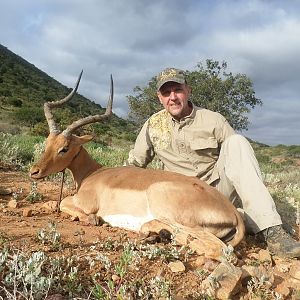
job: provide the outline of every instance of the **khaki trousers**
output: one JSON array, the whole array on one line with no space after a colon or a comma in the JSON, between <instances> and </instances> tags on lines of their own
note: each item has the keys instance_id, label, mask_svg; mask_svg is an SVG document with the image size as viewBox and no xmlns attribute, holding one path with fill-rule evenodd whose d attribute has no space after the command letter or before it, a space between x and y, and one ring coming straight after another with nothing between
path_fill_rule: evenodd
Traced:
<instances>
[{"instance_id":1,"label":"khaki trousers","mask_svg":"<svg viewBox=\"0 0 300 300\"><path fill-rule=\"evenodd\" d=\"M231 200L237 206L241 206L247 231L255 233L272 226L283 224L277 211L273 200L271 196L263 182L262 176L253 150L250 144L245 137L235 134L226 139L222 145L219 158L215 166L216 170L219 174L220 178L212 184L215 188Z\"/></svg>"}]
</instances>

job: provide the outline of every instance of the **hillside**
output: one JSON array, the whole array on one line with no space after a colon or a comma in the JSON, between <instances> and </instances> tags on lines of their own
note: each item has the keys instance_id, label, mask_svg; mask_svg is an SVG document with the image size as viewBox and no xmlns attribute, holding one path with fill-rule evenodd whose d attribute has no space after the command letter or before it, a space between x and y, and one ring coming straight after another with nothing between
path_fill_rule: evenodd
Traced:
<instances>
[{"instance_id":1,"label":"hillside","mask_svg":"<svg viewBox=\"0 0 300 300\"><path fill-rule=\"evenodd\" d=\"M0 132L19 133L25 132L30 134L47 135L48 129L42 108L44 102L61 99L67 95L71 90L54 79L30 63L0 44ZM114 115L110 121L104 124L100 123L90 126L84 130L94 133L98 142L109 143L116 140L128 140L133 141L135 137L133 125L129 122ZM103 113L104 109L99 105L77 93L70 103L66 104L64 108L58 109L54 112L57 122L63 126L69 124L74 120L94 114Z\"/></svg>"}]
</instances>

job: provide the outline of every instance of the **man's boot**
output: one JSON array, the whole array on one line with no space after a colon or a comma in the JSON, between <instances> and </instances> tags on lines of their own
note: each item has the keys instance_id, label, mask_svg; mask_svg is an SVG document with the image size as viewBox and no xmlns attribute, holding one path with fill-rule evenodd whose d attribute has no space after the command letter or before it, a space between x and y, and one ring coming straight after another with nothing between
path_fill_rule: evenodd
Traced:
<instances>
[{"instance_id":1,"label":"man's boot","mask_svg":"<svg viewBox=\"0 0 300 300\"><path fill-rule=\"evenodd\" d=\"M274 254L280 257L287 258L299 258L300 256L300 243L295 240L283 229L281 225L277 225L277 226L270 227L262 231L262 233L267 244L268 248L269 251Z\"/></svg>"}]
</instances>

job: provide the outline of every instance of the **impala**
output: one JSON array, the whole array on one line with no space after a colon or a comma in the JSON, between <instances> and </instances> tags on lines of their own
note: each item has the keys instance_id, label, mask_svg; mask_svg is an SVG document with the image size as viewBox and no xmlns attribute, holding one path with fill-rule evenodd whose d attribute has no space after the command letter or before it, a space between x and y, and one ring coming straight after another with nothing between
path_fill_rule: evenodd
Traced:
<instances>
[{"instance_id":1,"label":"impala","mask_svg":"<svg viewBox=\"0 0 300 300\"><path fill-rule=\"evenodd\" d=\"M44 103L44 111L49 127L50 133L46 140L45 150L40 159L30 170L30 176L34 179L41 179L52 173L56 173L68 168L71 172L77 188L76 193L63 199L60 204L60 210L86 223L96 224L97 218L101 218L110 225L141 232L145 234L152 232L158 232L162 229L167 229L173 234L178 242L192 246L197 252L213 257L220 255L221 248L226 245L220 239L227 239L225 243L235 246L243 239L245 230L242 218L232 203L224 196L215 189L197 178L161 170L145 169L134 167L123 167L107 168L93 160L83 146L93 138L91 135L75 136L74 131L84 125L105 120L112 115L113 83L111 76L111 91L105 114L86 117L74 122L61 132L53 118L52 109L70 100L77 90L81 77L82 71L76 84L70 94L63 99Z\"/></svg>"}]
</instances>

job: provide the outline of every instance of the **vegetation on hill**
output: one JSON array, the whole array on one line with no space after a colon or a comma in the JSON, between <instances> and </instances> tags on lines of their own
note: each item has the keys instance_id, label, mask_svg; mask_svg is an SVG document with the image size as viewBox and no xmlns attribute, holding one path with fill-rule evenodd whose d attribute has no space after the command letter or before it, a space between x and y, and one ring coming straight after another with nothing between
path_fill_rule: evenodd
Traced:
<instances>
[{"instance_id":1,"label":"vegetation on hill","mask_svg":"<svg viewBox=\"0 0 300 300\"><path fill-rule=\"evenodd\" d=\"M0 131L14 133L21 133L26 132L33 135L42 135L44 136L48 134L48 126L45 119L43 109L43 103L49 101L57 100L65 97L71 90L54 79L5 47L0 44L0 115L1 119L0 124ZM90 126L84 130L88 133L94 134L96 141L109 144L115 141L133 141L135 137L133 124L114 115L108 122L95 124ZM59 108L54 111L55 119L63 128L68 125L73 121L86 116L103 113L104 109L99 105L80 95L76 94L70 102L65 104L63 108Z\"/></svg>"}]
</instances>

